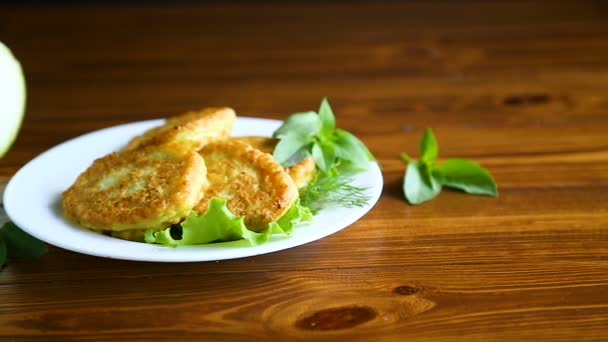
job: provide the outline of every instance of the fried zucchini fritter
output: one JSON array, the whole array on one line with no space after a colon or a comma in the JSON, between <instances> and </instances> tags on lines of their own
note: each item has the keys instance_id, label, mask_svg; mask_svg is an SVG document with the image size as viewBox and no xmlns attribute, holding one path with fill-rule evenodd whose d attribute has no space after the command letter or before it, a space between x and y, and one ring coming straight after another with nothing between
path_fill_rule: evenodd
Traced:
<instances>
[{"instance_id":1,"label":"fried zucchini fritter","mask_svg":"<svg viewBox=\"0 0 608 342\"><path fill-rule=\"evenodd\" d=\"M263 152L268 153L272 155L275 148L279 140L275 138L262 136L238 136L236 137L232 137L231 139L240 141L246 143L255 148Z\"/></svg>"},{"instance_id":2,"label":"fried zucchini fritter","mask_svg":"<svg viewBox=\"0 0 608 342\"><path fill-rule=\"evenodd\" d=\"M291 167L286 168L287 172L293 180L297 188L300 189L309 184L316 172L316 166L313 157L307 157ZM269 137L253 136L243 136L241 137L234 137L233 140L237 140L246 143L259 150L266 153L272 154L277 143L278 143L278 139Z\"/></svg>"},{"instance_id":3,"label":"fried zucchini fritter","mask_svg":"<svg viewBox=\"0 0 608 342\"><path fill-rule=\"evenodd\" d=\"M231 134L236 118L235 112L231 108L223 107L217 108L212 107L197 111L193 111L180 115L168 118L165 124L151 129L140 135L133 138L124 149L131 150L146 146L154 145L177 144L187 147L193 150L198 150L208 143L215 140L227 138Z\"/></svg>"},{"instance_id":4,"label":"fried zucchini fritter","mask_svg":"<svg viewBox=\"0 0 608 342\"><path fill-rule=\"evenodd\" d=\"M120 238L118 239L140 242L144 242L145 240L145 233L148 229L141 229L140 230L136 230L114 231L108 231L107 233L113 237Z\"/></svg>"},{"instance_id":5,"label":"fried zucchini fritter","mask_svg":"<svg viewBox=\"0 0 608 342\"><path fill-rule=\"evenodd\" d=\"M80 175L72 186L63 193L62 203L65 214L85 227L95 230L116 231L147 229L162 229L178 222L187 215L200 200L207 183L205 162L198 153L179 146L164 145L166 146L151 146L140 149L113 153L96 160L85 172Z\"/></svg>"},{"instance_id":6,"label":"fried zucchini fritter","mask_svg":"<svg viewBox=\"0 0 608 342\"><path fill-rule=\"evenodd\" d=\"M290 167L286 168L286 170L296 185L298 189L302 189L311 182L316 172L316 165L312 157L307 157L302 160L298 163Z\"/></svg>"},{"instance_id":7,"label":"fried zucchini fritter","mask_svg":"<svg viewBox=\"0 0 608 342\"><path fill-rule=\"evenodd\" d=\"M208 144L200 152L206 162L209 185L204 192L203 198L195 207L196 212L203 213L207 208L209 200L215 197L222 197L227 199L227 205L231 212L238 216L243 216L248 227L257 231L265 229L268 223L275 221L283 215L299 196L297 188L290 177L280 165L269 155L245 143L231 139Z\"/></svg>"}]
</instances>

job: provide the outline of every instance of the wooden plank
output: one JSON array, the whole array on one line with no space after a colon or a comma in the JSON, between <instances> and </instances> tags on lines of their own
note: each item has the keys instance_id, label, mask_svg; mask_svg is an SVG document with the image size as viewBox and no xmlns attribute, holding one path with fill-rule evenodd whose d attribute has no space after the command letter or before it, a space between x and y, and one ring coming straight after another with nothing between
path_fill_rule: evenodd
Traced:
<instances>
[{"instance_id":1,"label":"wooden plank","mask_svg":"<svg viewBox=\"0 0 608 342\"><path fill-rule=\"evenodd\" d=\"M0 336L38 337L74 340L91 333L100 339L116 336L139 339L185 333L184 337L213 336L213 340L243 340L249 338L299 339L342 338L393 340L402 339L418 341L459 339L516 339L559 340L564 333L576 333L579 339L598 340L608 321L608 282L605 275L608 270L605 262L579 262L559 261L540 263L533 259L522 260L519 264L453 265L426 267L396 267L379 271L373 267L362 266L356 269L333 269L308 272L255 272L247 274L200 274L193 276L158 273L139 280L118 278L111 282L88 280L59 281L50 283L42 289L30 289L19 286L0 286L0 294L4 299L0 307ZM366 310L370 312L360 324L353 315ZM143 281L147 284L144 292L138 284ZM314 323L303 327L303 322Z\"/></svg>"}]
</instances>

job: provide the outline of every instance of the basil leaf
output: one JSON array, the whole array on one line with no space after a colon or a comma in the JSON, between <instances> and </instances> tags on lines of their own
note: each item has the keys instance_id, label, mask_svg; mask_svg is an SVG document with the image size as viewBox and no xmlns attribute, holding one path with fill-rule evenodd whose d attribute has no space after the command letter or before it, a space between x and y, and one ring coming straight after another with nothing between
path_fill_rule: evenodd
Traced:
<instances>
[{"instance_id":1,"label":"basil leaf","mask_svg":"<svg viewBox=\"0 0 608 342\"><path fill-rule=\"evenodd\" d=\"M437 141L431 129L427 128L425 131L420 143L419 149L420 153L420 158L423 162L428 163L433 163L437 159L438 155L438 146Z\"/></svg>"},{"instance_id":2,"label":"basil leaf","mask_svg":"<svg viewBox=\"0 0 608 342\"><path fill-rule=\"evenodd\" d=\"M321 127L321 120L318 114L312 111L307 112L297 113L291 115L273 134L273 138L280 138L290 133L295 133L306 136L311 135L315 135L320 131Z\"/></svg>"},{"instance_id":3,"label":"basil leaf","mask_svg":"<svg viewBox=\"0 0 608 342\"><path fill-rule=\"evenodd\" d=\"M0 271L6 262L7 256L7 249L5 243L1 237L0 238Z\"/></svg>"},{"instance_id":4,"label":"basil leaf","mask_svg":"<svg viewBox=\"0 0 608 342\"><path fill-rule=\"evenodd\" d=\"M5 242L7 251L7 256L11 258L18 258L37 257L47 253L48 249L44 243L31 236L20 229L12 222L6 222L0 231L0 235L2 239Z\"/></svg>"},{"instance_id":5,"label":"basil leaf","mask_svg":"<svg viewBox=\"0 0 608 342\"><path fill-rule=\"evenodd\" d=\"M306 148L314 139L310 136L302 135L296 132L289 132L281 138L275 147L273 154L274 159L283 166L286 167L293 165L301 160L295 160L298 158L293 158L298 152L301 156L301 150ZM306 157L303 155L302 159Z\"/></svg>"},{"instance_id":6,"label":"basil leaf","mask_svg":"<svg viewBox=\"0 0 608 342\"><path fill-rule=\"evenodd\" d=\"M310 156L311 154L309 150L310 150L310 144L303 147L294 153L294 154L281 164L284 167L290 167L297 164L304 159Z\"/></svg>"},{"instance_id":7,"label":"basil leaf","mask_svg":"<svg viewBox=\"0 0 608 342\"><path fill-rule=\"evenodd\" d=\"M374 157L364 144L356 137L352 134L342 129L337 129L335 132L335 138L334 143L337 147L336 154L340 159L346 160L353 164L354 167L360 170L367 170L369 167L369 161L373 161Z\"/></svg>"},{"instance_id":8,"label":"basil leaf","mask_svg":"<svg viewBox=\"0 0 608 342\"><path fill-rule=\"evenodd\" d=\"M320 135L327 138L331 137L332 134L336 127L336 122L335 117L328 101L327 98L323 98L322 102L321 102L319 111L318 115L321 123Z\"/></svg>"},{"instance_id":9,"label":"basil leaf","mask_svg":"<svg viewBox=\"0 0 608 342\"><path fill-rule=\"evenodd\" d=\"M447 160L437 168L442 173L444 178L442 184L448 187L459 189L468 193L482 195L497 196L497 186L493 178L488 171L475 162L468 160L455 158Z\"/></svg>"},{"instance_id":10,"label":"basil leaf","mask_svg":"<svg viewBox=\"0 0 608 342\"><path fill-rule=\"evenodd\" d=\"M436 169L433 165L427 164L423 162L419 162L418 168L422 177L422 178L426 185L431 187L437 191L441 191L443 180L443 174Z\"/></svg>"},{"instance_id":11,"label":"basil leaf","mask_svg":"<svg viewBox=\"0 0 608 342\"><path fill-rule=\"evenodd\" d=\"M368 161L375 161L375 157L373 155L362 141L353 134L345 130L341 129L337 129L336 132L336 137L350 141L350 144L355 146L361 151L364 153Z\"/></svg>"},{"instance_id":12,"label":"basil leaf","mask_svg":"<svg viewBox=\"0 0 608 342\"><path fill-rule=\"evenodd\" d=\"M315 143L312 148L312 156L318 168L325 173L329 172L329 171L334 165L336 154L333 146L329 144L323 144Z\"/></svg>"},{"instance_id":13,"label":"basil leaf","mask_svg":"<svg viewBox=\"0 0 608 342\"><path fill-rule=\"evenodd\" d=\"M308 112L292 114L280 128L272 134L280 140L273 153L275 160L285 167L291 166L312 154L317 168L327 175L337 175L340 171L347 169L357 172L367 170L370 162L375 160L371 153L361 141L349 132L336 128L336 118L326 97L321 102L318 114L314 112Z\"/></svg>"},{"instance_id":14,"label":"basil leaf","mask_svg":"<svg viewBox=\"0 0 608 342\"><path fill-rule=\"evenodd\" d=\"M407 165L407 164L415 162L416 160L410 157L407 153L403 152L400 155L401 160Z\"/></svg>"},{"instance_id":15,"label":"basil leaf","mask_svg":"<svg viewBox=\"0 0 608 342\"><path fill-rule=\"evenodd\" d=\"M437 172L429 172L427 165L419 162L408 163L404 177L403 188L406 199L412 204L419 204L429 200L438 195L441 190L441 184L440 177Z\"/></svg>"}]
</instances>

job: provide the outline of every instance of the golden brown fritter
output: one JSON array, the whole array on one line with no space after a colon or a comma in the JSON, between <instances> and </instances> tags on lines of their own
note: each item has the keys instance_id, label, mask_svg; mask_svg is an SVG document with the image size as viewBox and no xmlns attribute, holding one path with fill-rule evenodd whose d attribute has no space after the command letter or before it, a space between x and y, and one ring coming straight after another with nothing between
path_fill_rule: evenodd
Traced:
<instances>
[{"instance_id":1,"label":"golden brown fritter","mask_svg":"<svg viewBox=\"0 0 608 342\"><path fill-rule=\"evenodd\" d=\"M282 167L270 155L242 142L229 139L208 144L199 152L205 160L209 185L205 191L202 200L194 207L197 212L202 213L206 210L210 199L216 197L221 197L227 199L227 205L231 212L238 216L243 216L248 227L257 231L265 229L268 223L275 221L283 215L299 196L298 191L292 180Z\"/></svg>"},{"instance_id":2,"label":"golden brown fritter","mask_svg":"<svg viewBox=\"0 0 608 342\"><path fill-rule=\"evenodd\" d=\"M145 235L146 229L142 229L144 230L136 230L114 231L110 231L109 234L113 237L114 237L125 240L140 242L144 242L145 240Z\"/></svg>"},{"instance_id":3,"label":"golden brown fritter","mask_svg":"<svg viewBox=\"0 0 608 342\"><path fill-rule=\"evenodd\" d=\"M298 189L301 189L310 183L314 176L316 172L316 165L312 157L307 157L302 160L296 164L285 169L293 180Z\"/></svg>"},{"instance_id":4,"label":"golden brown fritter","mask_svg":"<svg viewBox=\"0 0 608 342\"><path fill-rule=\"evenodd\" d=\"M62 203L65 214L85 227L95 230L109 230L116 231L146 229L162 229L178 222L190 212L196 203L200 201L202 192L207 185L206 170L204 161L199 154L179 146L151 146L136 150L116 152L96 160L86 171L79 176L74 184L63 193Z\"/></svg>"},{"instance_id":5,"label":"golden brown fritter","mask_svg":"<svg viewBox=\"0 0 608 342\"><path fill-rule=\"evenodd\" d=\"M229 137L232 131L236 118L235 111L228 107L215 108L211 107L198 111L192 111L181 115L168 118L164 125L150 129L141 135L133 137L124 150L131 150L146 146L154 145L177 144L187 147L193 150L198 150L208 143L212 141Z\"/></svg>"},{"instance_id":6,"label":"golden brown fritter","mask_svg":"<svg viewBox=\"0 0 608 342\"><path fill-rule=\"evenodd\" d=\"M232 137L231 139L240 141L246 143L255 148L261 151L266 153L273 154L274 149L276 146L279 140L275 138L270 137L258 136L238 136L236 137Z\"/></svg>"},{"instance_id":7,"label":"golden brown fritter","mask_svg":"<svg viewBox=\"0 0 608 342\"><path fill-rule=\"evenodd\" d=\"M300 189L309 184L316 172L316 166L313 157L306 157L298 163L290 167L286 168L286 170L294 182L297 188ZM277 139L269 137L253 136L243 136L241 137L234 137L233 140L244 142L261 151L272 155L275 147L279 140Z\"/></svg>"}]
</instances>

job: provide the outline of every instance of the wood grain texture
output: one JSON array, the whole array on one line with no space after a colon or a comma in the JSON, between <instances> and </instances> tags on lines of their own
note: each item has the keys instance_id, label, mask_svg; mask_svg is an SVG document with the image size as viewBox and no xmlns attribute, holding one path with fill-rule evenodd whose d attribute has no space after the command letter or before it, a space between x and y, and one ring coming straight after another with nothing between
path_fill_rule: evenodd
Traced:
<instances>
[{"instance_id":1,"label":"wood grain texture","mask_svg":"<svg viewBox=\"0 0 608 342\"><path fill-rule=\"evenodd\" d=\"M96 258L51 247L49 253L38 260L14 260L0 272L0 340L23 341L129 340L194 340L227 341L249 340L474 341L608 341L608 6L599 1L326 2L288 2L152 4L68 6L0 6L0 40L8 44L21 61L28 80L28 111L16 144L0 162L0 176L9 177L38 154L63 141L97 129L128 122L161 117L204 106L229 105L240 115L282 119L291 112L315 109L323 96L329 96L340 125L361 137L380 161L385 183L380 201L362 220L328 238L296 248L257 257L206 263L158 264ZM439 140L441 157L470 157L489 169L498 181L500 195L497 199L444 191L435 200L416 207L405 203L401 190L404 167L398 156L402 150L416 156L418 141L425 127L432 127Z\"/></svg>"}]
</instances>

